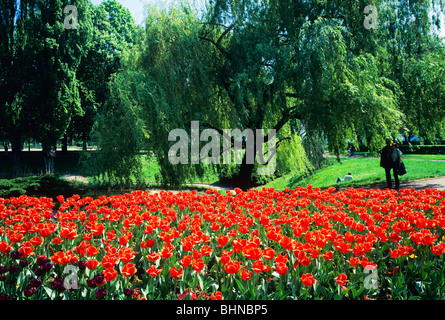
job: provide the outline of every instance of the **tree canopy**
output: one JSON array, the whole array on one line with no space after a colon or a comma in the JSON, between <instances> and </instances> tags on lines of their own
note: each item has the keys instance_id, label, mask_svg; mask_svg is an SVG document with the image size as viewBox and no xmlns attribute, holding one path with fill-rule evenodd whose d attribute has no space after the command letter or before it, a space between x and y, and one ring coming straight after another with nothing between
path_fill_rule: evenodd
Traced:
<instances>
[{"instance_id":1,"label":"tree canopy","mask_svg":"<svg viewBox=\"0 0 445 320\"><path fill-rule=\"evenodd\" d=\"M64 24L64 8L68 5L68 1L56 0L15 1L10 0L1 2L0 7L0 68L1 114L6 120L2 128L12 145L15 174L20 171L20 152L24 138L33 137L38 137L45 149L55 144L68 126L73 115L82 113L79 92L79 82L76 75L80 62L90 45L91 39L90 35L91 29L88 1L84 0L71 1L71 4L76 6L78 15L82 21L75 29L67 30Z\"/></svg>"},{"instance_id":2,"label":"tree canopy","mask_svg":"<svg viewBox=\"0 0 445 320\"><path fill-rule=\"evenodd\" d=\"M387 136L414 135L433 141L442 136L445 116L444 43L435 30L441 27L439 16L445 12L445 0L396 1L380 0L319 0L315 1L297 0L209 0L204 11L185 1L162 7L148 6L144 30L136 26L129 12L114 0L94 6L86 0L71 1L79 11L79 29L65 30L63 24L63 9L69 2L60 0L3 1L0 7L0 82L2 115L8 120L0 129L18 150L26 134L51 144L69 131L86 139L93 135L104 159L115 159L97 166L100 175L135 175L140 164L134 160L141 149L148 150L156 156L165 184L176 185L195 175L202 175L210 165L206 163L174 165L167 156L173 143L168 138L173 129L182 129L191 137L193 120L200 123L200 133L209 128L223 137L224 129L254 130L263 129L262 142L255 140L255 156L277 161L276 176L293 169L310 171L316 163L312 155L321 153L311 144L327 145L330 152L338 155L349 142L377 151ZM254 170L269 164L249 161L246 151L240 163L212 165L223 176L248 186L263 179ZM277 153L264 147L275 138ZM266 134L269 130L276 132L276 136Z\"/></svg>"},{"instance_id":3,"label":"tree canopy","mask_svg":"<svg viewBox=\"0 0 445 320\"><path fill-rule=\"evenodd\" d=\"M87 0L25 0L19 1L9 0L0 2L0 115L4 120L0 125L1 135L12 143L14 175L20 174L20 153L25 139L31 138L41 142L44 150L52 146L67 133L69 126L72 131L80 132L87 140L93 125L97 107L103 105L107 99L109 90L108 85L110 75L120 70L120 58L137 40L138 31L128 10L123 8L117 1L109 0L96 7ZM74 8L74 13L66 8ZM72 16L77 21L71 21Z\"/></svg>"},{"instance_id":4,"label":"tree canopy","mask_svg":"<svg viewBox=\"0 0 445 320\"><path fill-rule=\"evenodd\" d=\"M115 0L109 0L103 2L97 6L90 5L91 9L92 31L92 44L87 53L85 58L81 60L78 74L77 75L81 85L81 94L83 114L75 116L68 129L70 136L76 136L83 140L85 148L94 124L96 120L97 113L101 111L105 103L110 98L110 84L111 76L123 69L123 61L128 53L140 40L142 33L142 28L136 25L128 9Z\"/></svg>"},{"instance_id":5,"label":"tree canopy","mask_svg":"<svg viewBox=\"0 0 445 320\"><path fill-rule=\"evenodd\" d=\"M177 172L193 171L192 167L174 167L165 160L168 146L165 142L169 131L175 128L189 130L191 121L199 121L204 128L213 128L222 134L223 128L256 129L275 129L282 153L290 148L297 149L293 136L298 132L304 136L318 136L327 141L330 151L338 154L349 140L375 150L379 149L385 137L396 136L409 126L436 134L443 123L443 96L442 49L431 51L431 45L441 43L431 31L430 4L436 4L443 8L442 1L423 1L414 5L410 2L400 1L396 5L387 1L231 1L210 1L208 9L201 17L186 4L161 11L153 9L148 13L144 43L138 57L135 73L143 76L146 91L135 102L148 117L151 144L163 166L177 178L183 176ZM252 181L255 165L247 164L245 158L235 173L237 181ZM365 6L374 5L379 15L378 28L366 28L363 23L366 18ZM420 38L424 49L410 60L396 60L400 52L413 52L413 43L408 37ZM414 29L413 33L405 38L403 28ZM417 89L413 90L413 81L416 77ZM394 42L400 47L395 51ZM399 74L403 65L404 75Z\"/></svg>"}]
</instances>

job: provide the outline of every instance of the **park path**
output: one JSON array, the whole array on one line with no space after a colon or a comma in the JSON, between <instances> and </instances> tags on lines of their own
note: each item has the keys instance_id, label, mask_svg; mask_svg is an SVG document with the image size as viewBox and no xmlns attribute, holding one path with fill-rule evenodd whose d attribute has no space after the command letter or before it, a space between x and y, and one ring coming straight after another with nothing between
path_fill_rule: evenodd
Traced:
<instances>
[{"instance_id":1,"label":"park path","mask_svg":"<svg viewBox=\"0 0 445 320\"><path fill-rule=\"evenodd\" d=\"M439 177L435 178L422 179L410 180L400 180L400 189L407 189L414 188L415 190L436 189L441 190L445 190L445 177ZM386 189L386 182L383 183L368 185L359 188L368 189Z\"/></svg>"},{"instance_id":2,"label":"park path","mask_svg":"<svg viewBox=\"0 0 445 320\"><path fill-rule=\"evenodd\" d=\"M196 186L218 190L234 190L234 188L225 186L212 184L198 183L189 183L186 185L195 186ZM86 183L88 182L88 178L80 175L76 175L66 174L68 175L63 175L64 178L70 181L78 181ZM171 189L164 189L153 187L152 188L148 188L147 191L151 194L159 193L160 191L164 191L176 193L181 192L181 190Z\"/></svg>"},{"instance_id":3,"label":"park path","mask_svg":"<svg viewBox=\"0 0 445 320\"><path fill-rule=\"evenodd\" d=\"M404 180L400 181L400 189L408 189L413 188L416 190L432 189L445 190L445 177L440 177L436 178L421 179L411 180ZM200 183L189 184L206 188L210 188L216 190L234 190L234 188L221 185ZM381 183L361 186L355 188L372 189L386 189L386 182ZM172 189L170 190L153 187L146 190L151 194L158 193L163 190L168 192L170 191L174 193L182 192L179 190ZM64 177L69 180L75 180L85 182L89 181L85 177L73 175L65 175ZM335 184L336 190L342 190L341 186Z\"/></svg>"}]
</instances>

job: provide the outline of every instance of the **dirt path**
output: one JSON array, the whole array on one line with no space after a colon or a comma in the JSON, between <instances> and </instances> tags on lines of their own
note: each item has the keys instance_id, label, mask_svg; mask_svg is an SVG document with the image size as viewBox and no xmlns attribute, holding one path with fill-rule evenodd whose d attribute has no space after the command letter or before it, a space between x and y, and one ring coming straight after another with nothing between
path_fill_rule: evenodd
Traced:
<instances>
[{"instance_id":1,"label":"dirt path","mask_svg":"<svg viewBox=\"0 0 445 320\"><path fill-rule=\"evenodd\" d=\"M439 177L437 178L421 179L404 181L400 181L400 189L408 188L414 188L415 190L434 189L445 190L445 177ZM211 188L217 190L233 190L234 188L219 185L211 184L199 183L190 184L190 191L192 188L192 186L198 186L206 188ZM386 182L381 182L383 183L360 186L354 188L373 189L386 189ZM181 190L171 189L172 190L153 187L146 190L151 194L159 193L162 191L177 193L182 191ZM64 177L69 180L75 180L84 182L88 182L88 179L84 177L75 175L65 175ZM337 190L342 190L341 185L335 185ZM184 189L183 192L189 189Z\"/></svg>"},{"instance_id":2,"label":"dirt path","mask_svg":"<svg viewBox=\"0 0 445 320\"><path fill-rule=\"evenodd\" d=\"M400 181L400 189L405 189L413 188L416 190L432 189L445 190L445 177L439 177L437 178L420 179L412 180ZM357 187L355 188L372 189L386 189L386 182L381 183Z\"/></svg>"},{"instance_id":3,"label":"dirt path","mask_svg":"<svg viewBox=\"0 0 445 320\"><path fill-rule=\"evenodd\" d=\"M445 190L445 177L438 177L440 178L421 179L409 181L401 181L400 183L400 187L403 188L411 188L411 187L415 189L424 189L428 188L433 189Z\"/></svg>"},{"instance_id":4,"label":"dirt path","mask_svg":"<svg viewBox=\"0 0 445 320\"><path fill-rule=\"evenodd\" d=\"M226 186L210 184L200 183L190 183L186 184L189 185L191 190L193 186L197 186L205 188L209 188L217 190L232 190L235 188L226 187ZM64 178L70 181L79 181L84 183L88 183L89 179L86 177L78 175L74 175L66 174L68 175L63 175ZM177 193L181 191L182 190L172 189L164 189L153 187L151 188L147 188L147 190L150 194L154 194L158 193L162 191ZM186 190L190 189L188 188L187 188L183 190L182 191Z\"/></svg>"},{"instance_id":5,"label":"dirt path","mask_svg":"<svg viewBox=\"0 0 445 320\"><path fill-rule=\"evenodd\" d=\"M189 184L190 186L190 191L192 188L192 186L197 186L202 187L208 189L212 189L220 191L221 190L234 190L234 188L231 188L223 186L211 184L197 183L193 183L195 184ZM187 191L188 189L183 190L179 190L171 189L173 190L156 188L155 187L153 188L148 188L147 190L150 194L154 194L159 193L162 191L171 192L175 194L183 191ZM198 193L204 193L203 189L202 191L198 191Z\"/></svg>"},{"instance_id":6,"label":"dirt path","mask_svg":"<svg viewBox=\"0 0 445 320\"><path fill-rule=\"evenodd\" d=\"M67 174L68 175L63 175L64 178L71 181L80 181L86 183L88 183L88 178L78 175L75 175Z\"/></svg>"},{"instance_id":7,"label":"dirt path","mask_svg":"<svg viewBox=\"0 0 445 320\"><path fill-rule=\"evenodd\" d=\"M445 161L445 159L437 159L419 158L411 157L411 154L406 154L408 155L402 155L402 158L405 158L406 160L425 161L441 162ZM364 158L375 159L379 159L379 157L375 156L355 155L340 155L340 158L345 159L351 159ZM334 158L338 157L336 155L328 154L324 157ZM404 157L407 156L409 157Z\"/></svg>"}]
</instances>

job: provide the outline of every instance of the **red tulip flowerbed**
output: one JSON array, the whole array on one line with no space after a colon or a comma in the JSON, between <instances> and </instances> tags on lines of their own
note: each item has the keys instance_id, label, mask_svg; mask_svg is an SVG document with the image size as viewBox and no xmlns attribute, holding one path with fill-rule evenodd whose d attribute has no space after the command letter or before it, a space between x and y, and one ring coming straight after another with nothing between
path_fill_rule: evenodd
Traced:
<instances>
[{"instance_id":1,"label":"red tulip flowerbed","mask_svg":"<svg viewBox=\"0 0 445 320\"><path fill-rule=\"evenodd\" d=\"M226 192L222 193L211 189L201 195L196 192L162 192L152 195L144 191L135 191L130 194L97 198L73 196L69 198L58 197L56 202L49 198L37 198L24 195L7 199L0 198L0 299L57 299L76 300L113 299L160 299L164 300L193 299L223 299L228 300L251 299L444 299L444 262L445 192L433 189L418 191L413 189L393 190L333 189L322 190L310 186L280 191L272 189Z\"/></svg>"}]
</instances>

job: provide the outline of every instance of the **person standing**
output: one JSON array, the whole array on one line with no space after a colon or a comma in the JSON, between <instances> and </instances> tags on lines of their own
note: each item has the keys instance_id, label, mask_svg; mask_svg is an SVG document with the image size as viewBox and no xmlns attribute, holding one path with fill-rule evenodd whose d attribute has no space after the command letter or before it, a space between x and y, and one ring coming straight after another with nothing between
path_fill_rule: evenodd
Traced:
<instances>
[{"instance_id":1,"label":"person standing","mask_svg":"<svg viewBox=\"0 0 445 320\"><path fill-rule=\"evenodd\" d=\"M399 179L397 171L401 163L401 158L402 152L398 149L398 145L397 143L393 143L391 149L391 157L393 169L394 178L395 182L395 189L398 190L399 188Z\"/></svg>"},{"instance_id":2,"label":"person standing","mask_svg":"<svg viewBox=\"0 0 445 320\"><path fill-rule=\"evenodd\" d=\"M49 162L49 174L54 174L54 162L56 155L56 151L54 146L51 146L51 148L48 154Z\"/></svg>"},{"instance_id":3,"label":"person standing","mask_svg":"<svg viewBox=\"0 0 445 320\"><path fill-rule=\"evenodd\" d=\"M386 187L389 189L393 188L392 187L391 174L391 170L393 167L393 163L391 155L393 150L392 149L391 140L387 138L385 141L386 141L386 145L382 148L380 158L380 167L384 168L385 169L386 181Z\"/></svg>"},{"instance_id":4,"label":"person standing","mask_svg":"<svg viewBox=\"0 0 445 320\"><path fill-rule=\"evenodd\" d=\"M51 148L49 150L44 148L43 151L44 160L45 166L45 174L54 174L54 159L56 156L56 151L54 146L51 146Z\"/></svg>"}]
</instances>

